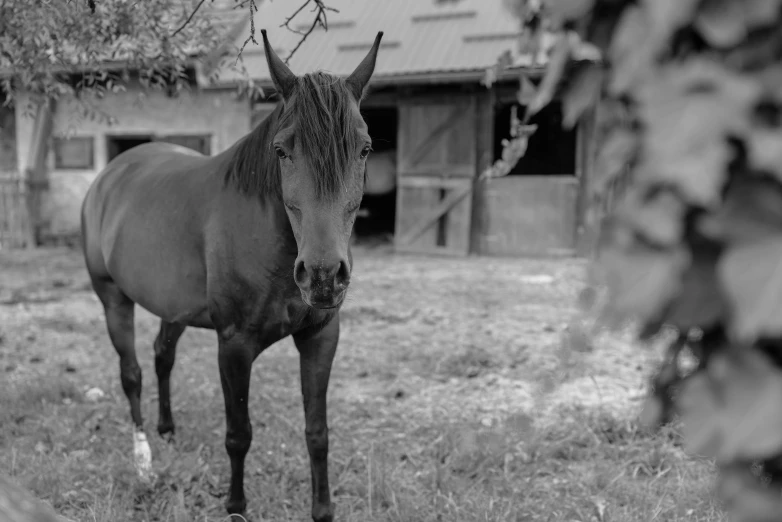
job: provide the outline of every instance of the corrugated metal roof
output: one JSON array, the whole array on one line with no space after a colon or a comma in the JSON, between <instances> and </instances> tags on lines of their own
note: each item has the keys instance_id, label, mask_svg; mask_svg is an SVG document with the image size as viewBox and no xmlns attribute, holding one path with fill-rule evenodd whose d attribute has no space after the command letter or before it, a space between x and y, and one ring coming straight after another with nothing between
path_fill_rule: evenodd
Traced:
<instances>
[{"instance_id":1,"label":"corrugated metal roof","mask_svg":"<svg viewBox=\"0 0 782 522\"><path fill-rule=\"evenodd\" d=\"M499 56L506 51L516 52L520 24L503 6L503 0L328 0L326 4L340 12L327 12L328 32L318 27L295 53L289 64L292 70L298 74L321 70L344 76L353 71L369 49L378 31L385 31L373 79L386 79L406 75L482 71L496 63ZM255 17L258 45L248 44L241 57L251 78L262 83L270 82L259 29L266 28L271 44L284 60L302 37L281 25L293 13L299 2L265 0L259 4ZM302 32L311 25L316 14L307 7L292 20L291 27ZM230 66L220 72L219 83L241 79L238 69ZM240 48L249 33L248 24L234 43Z\"/></svg>"}]
</instances>

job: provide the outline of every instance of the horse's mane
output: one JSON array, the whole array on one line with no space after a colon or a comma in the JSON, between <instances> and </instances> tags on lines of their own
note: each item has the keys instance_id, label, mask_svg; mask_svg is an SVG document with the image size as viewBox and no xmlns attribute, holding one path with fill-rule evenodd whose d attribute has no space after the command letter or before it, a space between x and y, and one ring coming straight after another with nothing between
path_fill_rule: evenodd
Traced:
<instances>
[{"instance_id":1,"label":"horse's mane","mask_svg":"<svg viewBox=\"0 0 782 522\"><path fill-rule=\"evenodd\" d=\"M273 149L273 139L279 128L295 125L295 136L299 146L305 153L311 173L314 177L317 197L327 197L334 194L344 186L344 177L348 170L349 164L358 146L357 122L351 106L353 99L344 79L324 72L315 72L298 77L292 93L287 103L279 105L270 116L263 120L247 135L229 150L228 160L225 165L225 182L234 184L243 194L281 197L279 162Z\"/></svg>"}]
</instances>

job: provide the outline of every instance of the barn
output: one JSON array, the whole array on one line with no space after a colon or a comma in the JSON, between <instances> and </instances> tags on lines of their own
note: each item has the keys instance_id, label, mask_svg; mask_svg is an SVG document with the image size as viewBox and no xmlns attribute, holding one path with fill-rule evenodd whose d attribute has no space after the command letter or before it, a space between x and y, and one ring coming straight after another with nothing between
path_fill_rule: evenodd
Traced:
<instances>
[{"instance_id":1,"label":"barn","mask_svg":"<svg viewBox=\"0 0 782 522\"><path fill-rule=\"evenodd\" d=\"M368 163L368 188L355 234L391 237L396 251L453 255L529 256L576 255L587 245L587 198L595 116L589 112L573 130L562 129L562 106L557 100L531 120L539 128L530 140L527 153L507 177L482 181L478 175L500 156L503 139L510 137L511 117L522 113L524 100L517 99L519 68L538 79L543 71L516 51L520 24L505 9L503 0L329 0L328 31L316 28L288 62L293 71L299 74L319 69L341 75L349 74L365 55L379 30L385 32L374 77L361 110L372 134L374 150ZM123 98L107 97L107 110L119 111L115 125L88 121L75 126L72 106L58 107L54 117L54 141L49 160L49 192L44 214L50 235L78 232L78 207L91 178L119 151L142 141L159 140L178 142L210 154L224 150L273 109L276 101L261 45L249 44L237 65L223 65L213 70L196 68L193 90L174 98L161 93L146 93L130 88ZM262 1L255 16L255 28L266 28L277 53L284 59L300 41L300 33L312 25L314 13L305 8L284 27L280 26L292 15L291 3ZM250 101L235 96L235 87L243 80L243 70L266 91L264 98ZM487 70L508 50L515 56L516 67L503 72L489 88L483 82ZM17 120L19 168L24 171L34 124ZM250 31L247 17L232 30L233 43L240 48Z\"/></svg>"},{"instance_id":2,"label":"barn","mask_svg":"<svg viewBox=\"0 0 782 522\"><path fill-rule=\"evenodd\" d=\"M348 75L368 50L378 30L385 32L369 94L361 107L374 142L368 165L369 186L365 202L369 214L357 223L357 233L375 231L392 235L396 251L463 255L468 254L512 256L537 255L568 255L577 253L585 228L587 179L594 114L590 114L573 130L562 130L562 106L557 100L531 121L539 126L529 143L527 154L506 178L480 181L478 175L500 155L502 139L509 138L511 115L523 111L517 98L519 69L509 70L489 88L482 83L486 72L505 51L516 55L520 23L505 9L503 0L334 0L327 3L339 12L328 12L328 32L316 28L288 63L298 73L321 69L340 75ZM271 43L284 58L300 40L300 35L280 25L290 14L290 6L281 2L263 2L255 16L255 27L267 29ZM254 80L267 89L273 89L261 47L248 46L243 53L243 65ZM295 31L305 31L312 23L314 14L305 9L288 24ZM532 59L516 56L516 63L538 78L542 70L530 67ZM238 72L222 71L219 86L241 79ZM273 109L272 99L255 104L257 115ZM235 44L241 45L246 35L240 34Z\"/></svg>"}]
</instances>

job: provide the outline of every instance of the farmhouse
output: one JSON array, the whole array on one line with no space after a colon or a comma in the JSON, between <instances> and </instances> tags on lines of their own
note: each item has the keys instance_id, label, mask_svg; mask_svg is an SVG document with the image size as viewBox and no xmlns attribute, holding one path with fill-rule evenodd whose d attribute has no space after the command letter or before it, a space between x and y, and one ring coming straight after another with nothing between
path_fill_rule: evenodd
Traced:
<instances>
[{"instance_id":1,"label":"farmhouse","mask_svg":"<svg viewBox=\"0 0 782 522\"><path fill-rule=\"evenodd\" d=\"M297 74L322 69L342 76L350 73L367 51L379 29L385 32L376 69L362 112L372 134L374 151L368 163L368 188L356 232L391 234L397 251L464 255L470 253L502 256L577 254L585 236L594 114L589 112L573 130L562 130L562 109L556 101L531 120L539 128L530 140L527 154L506 178L479 180L479 174L501 156L501 140L509 137L512 114L522 114L524 100L517 99L519 69L526 69L532 78L541 76L530 57L518 56L517 45L521 25L505 9L500 0L329 0L328 31L317 28L288 62ZM79 206L90 181L116 154L136 144L153 140L172 141L212 155L226 149L273 109L276 101L261 46L249 44L243 52L240 64L264 90L265 98L251 100L235 95L243 77L237 66L225 65L210 70L200 65L194 71L192 89L173 98L161 92L143 92L138 86L101 100L101 108L116 119L115 124L79 119L77 105L63 102L53 109L51 151L48 158L48 188L40 212L48 235L78 234ZM300 35L281 26L295 8L290 2L261 2L255 17L255 27L266 28L277 53L285 58L299 42ZM16 123L17 155L20 173L28 168L35 121L17 111ZM489 88L483 82L487 70L508 50L514 57L515 68L504 71ZM240 48L250 31L245 12L231 32L233 44ZM305 8L289 23L292 30L303 31L312 25L312 12Z\"/></svg>"}]
</instances>

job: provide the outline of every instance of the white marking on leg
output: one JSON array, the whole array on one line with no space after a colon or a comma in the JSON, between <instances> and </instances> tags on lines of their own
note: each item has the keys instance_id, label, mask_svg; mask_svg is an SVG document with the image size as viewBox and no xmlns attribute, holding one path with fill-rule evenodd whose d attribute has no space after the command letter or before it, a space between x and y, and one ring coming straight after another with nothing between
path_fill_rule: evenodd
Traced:
<instances>
[{"instance_id":1,"label":"white marking on leg","mask_svg":"<svg viewBox=\"0 0 782 522\"><path fill-rule=\"evenodd\" d=\"M134 430L133 437L133 444L134 464L139 477L144 481L148 481L152 478L151 467L151 449L146 438L146 434L142 431Z\"/></svg>"}]
</instances>

